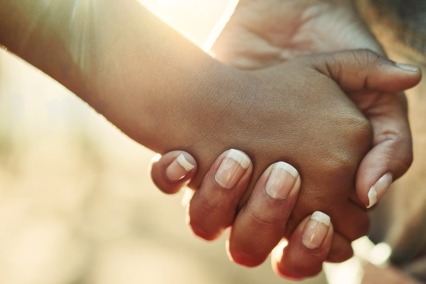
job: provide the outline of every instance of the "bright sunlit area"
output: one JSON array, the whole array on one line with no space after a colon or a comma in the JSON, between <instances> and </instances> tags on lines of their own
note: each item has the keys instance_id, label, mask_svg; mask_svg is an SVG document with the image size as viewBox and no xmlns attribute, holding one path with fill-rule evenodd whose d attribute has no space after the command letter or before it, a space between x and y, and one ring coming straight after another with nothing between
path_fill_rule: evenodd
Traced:
<instances>
[{"instance_id":1,"label":"bright sunlit area","mask_svg":"<svg viewBox=\"0 0 426 284\"><path fill-rule=\"evenodd\" d=\"M204 49L208 50L214 42L227 20L231 15L239 0L218 0L214 1L202 0L138 0L141 4L149 8L155 14L156 14L166 22Z\"/></svg>"},{"instance_id":2,"label":"bright sunlit area","mask_svg":"<svg viewBox=\"0 0 426 284\"><path fill-rule=\"evenodd\" d=\"M203 241L193 235L185 222L185 211L180 202L182 195L170 196L161 193L151 182L148 169L150 160L154 153L132 141L60 84L5 50L0 48L0 283L15 284L265 284L291 283L272 274L269 261L256 268L245 268L230 262L225 249L226 235L213 242ZM139 0L138 1L207 52L233 12L238 0ZM327 282L322 275L299 283L323 284Z\"/></svg>"}]
</instances>

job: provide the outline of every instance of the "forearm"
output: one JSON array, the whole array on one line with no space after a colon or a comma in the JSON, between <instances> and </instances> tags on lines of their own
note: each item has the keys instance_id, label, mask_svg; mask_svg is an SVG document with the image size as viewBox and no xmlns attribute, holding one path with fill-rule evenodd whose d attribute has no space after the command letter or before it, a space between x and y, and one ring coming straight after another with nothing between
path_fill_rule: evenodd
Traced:
<instances>
[{"instance_id":1,"label":"forearm","mask_svg":"<svg viewBox=\"0 0 426 284\"><path fill-rule=\"evenodd\" d=\"M4 45L11 51L57 80L79 96L135 140L157 151L163 151L173 146L172 142L181 147L186 134L176 130L182 130L189 120L188 113L199 100L200 96L206 97L214 83L226 69L152 15L135 1L130 0L122 1L109 0L101 1L50 1L51 5L44 5L44 0L11 0L0 3L0 43Z\"/></svg>"}]
</instances>

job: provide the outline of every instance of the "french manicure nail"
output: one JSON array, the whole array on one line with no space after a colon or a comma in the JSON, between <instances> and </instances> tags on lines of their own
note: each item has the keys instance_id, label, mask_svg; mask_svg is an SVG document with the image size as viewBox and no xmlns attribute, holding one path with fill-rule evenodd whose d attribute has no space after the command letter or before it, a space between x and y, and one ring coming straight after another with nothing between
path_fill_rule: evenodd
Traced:
<instances>
[{"instance_id":1,"label":"french manicure nail","mask_svg":"<svg viewBox=\"0 0 426 284\"><path fill-rule=\"evenodd\" d=\"M265 190L268 195L273 198L281 200L286 199L292 190L297 190L300 186L300 178L298 172L294 167L287 163L283 162L276 162L272 167L270 175L265 186Z\"/></svg>"},{"instance_id":2,"label":"french manicure nail","mask_svg":"<svg viewBox=\"0 0 426 284\"><path fill-rule=\"evenodd\" d=\"M393 181L393 177L391 173L386 173L371 187L368 193L369 204L368 204L367 208L369 208L376 204L381 197L387 192Z\"/></svg>"},{"instance_id":3,"label":"french manicure nail","mask_svg":"<svg viewBox=\"0 0 426 284\"><path fill-rule=\"evenodd\" d=\"M419 67L414 65L408 64L398 63L394 64L399 68L405 71L412 72L417 72L419 71Z\"/></svg>"},{"instance_id":4,"label":"french manicure nail","mask_svg":"<svg viewBox=\"0 0 426 284\"><path fill-rule=\"evenodd\" d=\"M183 154L181 154L167 167L166 172L167 177L172 181L178 181L180 180L194 168L195 166L187 160Z\"/></svg>"},{"instance_id":5,"label":"french manicure nail","mask_svg":"<svg viewBox=\"0 0 426 284\"><path fill-rule=\"evenodd\" d=\"M233 188L238 182L241 178L250 165L251 162L248 156L244 153L238 150L232 149L228 150L215 175L215 179L218 184L222 187L229 189Z\"/></svg>"},{"instance_id":6,"label":"french manicure nail","mask_svg":"<svg viewBox=\"0 0 426 284\"><path fill-rule=\"evenodd\" d=\"M307 224L302 235L302 242L306 248L311 249L316 249L320 247L324 240L328 232L330 225L330 218L327 214L317 211L312 214L310 219Z\"/></svg>"}]
</instances>

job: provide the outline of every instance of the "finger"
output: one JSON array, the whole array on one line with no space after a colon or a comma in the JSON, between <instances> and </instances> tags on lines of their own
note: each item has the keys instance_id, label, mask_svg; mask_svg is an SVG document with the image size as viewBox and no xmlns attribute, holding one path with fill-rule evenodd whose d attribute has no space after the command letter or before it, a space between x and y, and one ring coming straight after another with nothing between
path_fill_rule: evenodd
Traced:
<instances>
[{"instance_id":1,"label":"finger","mask_svg":"<svg viewBox=\"0 0 426 284\"><path fill-rule=\"evenodd\" d=\"M421 78L421 71L419 67L411 65L395 63L367 49L360 49L358 50L344 51L331 54L325 54L316 56L317 60L311 63L317 70L326 75L338 83L341 88L347 93L360 91L371 90L390 93L400 92L412 87L419 83Z\"/></svg>"},{"instance_id":2,"label":"finger","mask_svg":"<svg viewBox=\"0 0 426 284\"><path fill-rule=\"evenodd\" d=\"M407 114L408 112L405 97L402 93L397 95L383 95L378 98L375 103L364 111L367 117L371 122L373 130L373 146L363 159L359 167L356 178L356 188L358 196L362 203L369 208L375 204L388 190L393 182L407 171L411 164L413 159L411 134Z\"/></svg>"},{"instance_id":3,"label":"finger","mask_svg":"<svg viewBox=\"0 0 426 284\"><path fill-rule=\"evenodd\" d=\"M269 167L258 180L246 205L242 208L237 217L232 228L228 247L229 253L234 262L247 266L255 266L261 264L268 256L284 235L286 222L290 215L293 209L298 197L301 181L298 171L292 166L284 162L277 162Z\"/></svg>"},{"instance_id":4,"label":"finger","mask_svg":"<svg viewBox=\"0 0 426 284\"><path fill-rule=\"evenodd\" d=\"M195 159L190 154L183 151L172 151L160 156L154 157L151 166L151 177L155 185L163 192L169 194L173 194L177 192L186 184L187 184L197 171L197 165Z\"/></svg>"},{"instance_id":5,"label":"finger","mask_svg":"<svg viewBox=\"0 0 426 284\"><path fill-rule=\"evenodd\" d=\"M369 218L367 208L358 205L348 199L348 197L340 198L336 199L333 203L327 202L330 198L324 198L319 195L306 199L304 195L300 195L297 204L297 208L303 208L305 212L312 212L316 210L326 213L333 221L334 230L339 233L342 237L351 242L368 233L369 225ZM294 211L288 221L285 236L290 236L299 224L309 213L305 213L304 215L296 215L297 210ZM337 180L334 185L336 189L335 193L336 197L340 193L338 189L343 188ZM303 193L304 187L310 182L308 179L304 179L304 183L301 190ZM320 186L321 181L317 182Z\"/></svg>"},{"instance_id":6,"label":"finger","mask_svg":"<svg viewBox=\"0 0 426 284\"><path fill-rule=\"evenodd\" d=\"M328 256L327 257L327 262L338 263L345 261L352 257L354 253L351 244L351 242L345 238L340 234L338 232L334 231L333 239L330 251Z\"/></svg>"},{"instance_id":7,"label":"finger","mask_svg":"<svg viewBox=\"0 0 426 284\"><path fill-rule=\"evenodd\" d=\"M395 63L367 50L356 50L358 51L342 52L332 55L323 55L315 64L316 68L336 81L344 91L348 92L351 98L370 121L373 132L373 144L371 149L365 156L360 165L356 180L356 189L359 200L367 207L371 207L386 193L394 179L406 172L412 161L411 135L407 117L406 100L404 94L390 94L400 92L417 84L421 78L421 72L419 68L411 65Z\"/></svg>"},{"instance_id":8,"label":"finger","mask_svg":"<svg viewBox=\"0 0 426 284\"><path fill-rule=\"evenodd\" d=\"M357 205L352 202L348 202L336 205L336 209L329 213L331 217L334 221L333 224L335 231L339 232L343 237L350 241L353 241L361 237L366 235L368 232L370 222L368 214L365 208L361 207Z\"/></svg>"},{"instance_id":9,"label":"finger","mask_svg":"<svg viewBox=\"0 0 426 284\"><path fill-rule=\"evenodd\" d=\"M333 228L329 216L318 211L303 220L289 238L288 244L283 251L274 251L272 258L272 265L275 272L282 277L294 279L300 279L314 276L321 272L323 263L326 259L331 249L333 234Z\"/></svg>"},{"instance_id":10,"label":"finger","mask_svg":"<svg viewBox=\"0 0 426 284\"><path fill-rule=\"evenodd\" d=\"M217 238L223 230L231 225L234 221L236 215L239 202L250 180L252 169L252 165L248 155L238 150L232 149L223 153L214 163L204 178L202 185L195 193L190 203L189 210L189 223L194 233L202 238L209 240Z\"/></svg>"}]
</instances>

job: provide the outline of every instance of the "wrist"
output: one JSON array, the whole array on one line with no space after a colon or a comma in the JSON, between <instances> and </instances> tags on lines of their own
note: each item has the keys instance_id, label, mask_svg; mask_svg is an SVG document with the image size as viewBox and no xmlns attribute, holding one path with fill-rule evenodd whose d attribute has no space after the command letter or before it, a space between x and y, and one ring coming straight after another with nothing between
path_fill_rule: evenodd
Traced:
<instances>
[{"instance_id":1,"label":"wrist","mask_svg":"<svg viewBox=\"0 0 426 284\"><path fill-rule=\"evenodd\" d=\"M219 63L143 8L135 6L119 13L110 12L102 26L108 33L90 61L92 68L86 71L93 90L88 97L83 98L115 125L134 140L155 151L162 152L173 149L187 149L197 138L199 131L205 131L203 121L208 118L213 121L212 111L220 108L224 98L224 83L230 75L231 69ZM93 79L89 74L96 74Z\"/></svg>"},{"instance_id":2,"label":"wrist","mask_svg":"<svg viewBox=\"0 0 426 284\"><path fill-rule=\"evenodd\" d=\"M200 140L207 137L213 133L213 137L218 134L230 115L235 114L232 110L234 106L238 104L237 100L241 93L242 76L243 72L231 69L213 60L207 64L200 66L185 74L189 77L180 81L160 96L159 95L154 103L155 107L148 107L145 112L140 114L148 117L153 123L144 123L144 127L149 127L143 131L138 131L138 133L149 133L150 141L144 141L144 145L158 152L164 152L173 149L184 149L196 155L199 150ZM135 139L138 141L145 138L141 137ZM166 96L166 100L161 98Z\"/></svg>"}]
</instances>

